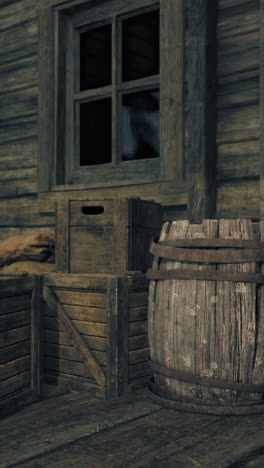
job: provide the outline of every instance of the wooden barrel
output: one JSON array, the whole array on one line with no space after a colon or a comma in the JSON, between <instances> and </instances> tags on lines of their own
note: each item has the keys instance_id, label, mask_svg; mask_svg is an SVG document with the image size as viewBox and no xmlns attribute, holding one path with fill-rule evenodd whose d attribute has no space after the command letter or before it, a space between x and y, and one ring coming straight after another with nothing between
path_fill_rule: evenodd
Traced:
<instances>
[{"instance_id":1,"label":"wooden barrel","mask_svg":"<svg viewBox=\"0 0 264 468\"><path fill-rule=\"evenodd\" d=\"M254 223L250 220L222 220L204 220L202 224L191 224L185 220L164 223L159 241L152 241L151 251L154 256L153 268L147 271L150 280L148 322L151 360L154 378L151 387L153 398L158 402L170 407L187 411L217 414L251 414L264 412L264 269L264 223Z\"/></svg>"}]
</instances>

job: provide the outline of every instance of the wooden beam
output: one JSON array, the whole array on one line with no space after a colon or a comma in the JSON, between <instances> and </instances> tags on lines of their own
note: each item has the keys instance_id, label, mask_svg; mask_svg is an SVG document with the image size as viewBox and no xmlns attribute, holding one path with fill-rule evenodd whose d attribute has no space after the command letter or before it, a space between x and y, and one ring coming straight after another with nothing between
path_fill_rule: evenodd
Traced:
<instances>
[{"instance_id":1,"label":"wooden beam","mask_svg":"<svg viewBox=\"0 0 264 468\"><path fill-rule=\"evenodd\" d=\"M185 4L186 8L187 29L186 34L186 68L185 72L187 87L186 92L185 151L187 166L186 170L189 190L189 196L187 212L189 220L194 223L199 223L205 218L214 217L216 201L216 123L215 88L216 60L216 2L209 0L187 0Z\"/></svg>"},{"instance_id":2,"label":"wooden beam","mask_svg":"<svg viewBox=\"0 0 264 468\"><path fill-rule=\"evenodd\" d=\"M69 250L69 244L70 238L69 229L70 221L69 204L69 200L57 200L56 223L56 255L55 253L56 261L56 267L58 272L63 273L67 273L70 271Z\"/></svg>"},{"instance_id":3,"label":"wooden beam","mask_svg":"<svg viewBox=\"0 0 264 468\"><path fill-rule=\"evenodd\" d=\"M108 341L109 345L108 368L108 377L107 394L108 398L116 398L126 392L128 387L128 316L127 293L128 288L126 278L112 278L109 282L108 290L109 300L109 316L108 320L109 326L109 332Z\"/></svg>"},{"instance_id":4,"label":"wooden beam","mask_svg":"<svg viewBox=\"0 0 264 468\"><path fill-rule=\"evenodd\" d=\"M264 93L264 58L263 54L264 48L264 0L260 0L260 52L259 56L260 62L260 220L264 221Z\"/></svg>"},{"instance_id":5,"label":"wooden beam","mask_svg":"<svg viewBox=\"0 0 264 468\"><path fill-rule=\"evenodd\" d=\"M40 319L41 321L41 317L40 306L42 295L42 276L38 275L34 275L32 295L31 302L31 378L32 400L37 402L40 398L41 384L40 378L41 380L41 331L42 329Z\"/></svg>"},{"instance_id":6,"label":"wooden beam","mask_svg":"<svg viewBox=\"0 0 264 468\"><path fill-rule=\"evenodd\" d=\"M161 145L162 165L162 173L164 178L182 181L183 171L183 116L184 112L183 105L184 59L184 0L165 0L160 3L161 29L161 42L160 73L161 91L160 102L161 124Z\"/></svg>"},{"instance_id":7,"label":"wooden beam","mask_svg":"<svg viewBox=\"0 0 264 468\"><path fill-rule=\"evenodd\" d=\"M39 55L38 53L39 66L38 89L39 89L38 102L38 120L39 136L38 141L39 145L38 149L39 157L38 192L48 192L51 187L54 174L53 166L54 140L54 77L53 54L53 9L43 8L39 10Z\"/></svg>"},{"instance_id":8,"label":"wooden beam","mask_svg":"<svg viewBox=\"0 0 264 468\"><path fill-rule=\"evenodd\" d=\"M61 4L64 8L65 4L67 7L76 6L84 4L88 4L91 3L91 0L38 0L38 7L41 8L46 8L59 7Z\"/></svg>"}]
</instances>

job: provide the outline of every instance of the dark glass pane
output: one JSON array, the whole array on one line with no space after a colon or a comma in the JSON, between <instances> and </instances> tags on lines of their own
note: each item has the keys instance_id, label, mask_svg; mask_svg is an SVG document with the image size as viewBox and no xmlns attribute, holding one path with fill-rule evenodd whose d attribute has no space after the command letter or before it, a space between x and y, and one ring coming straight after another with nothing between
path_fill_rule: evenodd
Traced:
<instances>
[{"instance_id":1,"label":"dark glass pane","mask_svg":"<svg viewBox=\"0 0 264 468\"><path fill-rule=\"evenodd\" d=\"M138 92L123 96L122 109L122 161L131 160L153 158L159 156L160 137L160 133L159 129L160 125L159 110L159 91L157 90Z\"/></svg>"},{"instance_id":2,"label":"dark glass pane","mask_svg":"<svg viewBox=\"0 0 264 468\"><path fill-rule=\"evenodd\" d=\"M111 25L105 25L105 26L87 31L80 34L80 90L86 90L104 86L111 84Z\"/></svg>"},{"instance_id":3,"label":"dark glass pane","mask_svg":"<svg viewBox=\"0 0 264 468\"><path fill-rule=\"evenodd\" d=\"M123 64L122 77L123 81L126 81L138 79L160 73L159 72L159 11L158 10L136 16L123 21L122 36L122 54Z\"/></svg>"},{"instance_id":4,"label":"dark glass pane","mask_svg":"<svg viewBox=\"0 0 264 468\"><path fill-rule=\"evenodd\" d=\"M104 99L81 104L80 107L80 166L89 165L97 165L111 162L111 124L112 120L111 115L111 100L110 98Z\"/></svg>"}]
</instances>

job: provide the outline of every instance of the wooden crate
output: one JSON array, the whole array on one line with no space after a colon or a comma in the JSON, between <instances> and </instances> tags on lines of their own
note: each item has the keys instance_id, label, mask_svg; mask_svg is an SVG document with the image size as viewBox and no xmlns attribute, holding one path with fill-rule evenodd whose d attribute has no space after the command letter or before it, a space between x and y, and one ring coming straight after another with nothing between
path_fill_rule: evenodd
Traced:
<instances>
[{"instance_id":1,"label":"wooden crate","mask_svg":"<svg viewBox=\"0 0 264 468\"><path fill-rule=\"evenodd\" d=\"M122 276L106 275L50 274L44 275L43 284L44 313L43 348L43 380L69 389L88 390L96 394L107 398L116 397L128 391L148 383L151 373L149 365L149 353L147 328L148 281L143 273L127 273Z\"/></svg>"},{"instance_id":2,"label":"wooden crate","mask_svg":"<svg viewBox=\"0 0 264 468\"><path fill-rule=\"evenodd\" d=\"M0 416L3 417L17 409L39 399L40 390L39 367L40 369L39 361L40 357L39 348L39 301L41 294L40 278L31 276L22 277L18 275L14 277L1 275L0 280Z\"/></svg>"},{"instance_id":3,"label":"wooden crate","mask_svg":"<svg viewBox=\"0 0 264 468\"><path fill-rule=\"evenodd\" d=\"M63 273L112 273L138 270L143 272L151 265L152 259L149 253L149 248L151 237L159 235L162 219L161 206L153 202L136 199L115 199L110 200L63 200L57 202L56 237L56 255L57 271Z\"/></svg>"}]
</instances>

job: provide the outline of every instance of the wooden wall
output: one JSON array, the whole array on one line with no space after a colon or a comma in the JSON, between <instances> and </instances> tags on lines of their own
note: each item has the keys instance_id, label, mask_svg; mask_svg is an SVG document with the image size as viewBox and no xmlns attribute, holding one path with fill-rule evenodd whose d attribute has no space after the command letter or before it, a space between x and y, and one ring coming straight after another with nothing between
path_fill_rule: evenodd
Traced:
<instances>
[{"instance_id":1,"label":"wooden wall","mask_svg":"<svg viewBox=\"0 0 264 468\"><path fill-rule=\"evenodd\" d=\"M38 34L36 0L3 0L0 4L0 106L1 110L0 125L0 198L19 197L31 197L36 195L37 189L37 67Z\"/></svg>"},{"instance_id":2,"label":"wooden wall","mask_svg":"<svg viewBox=\"0 0 264 468\"><path fill-rule=\"evenodd\" d=\"M32 200L30 201L22 199L1 200L0 205L0 242L11 237L26 234L31 234L32 232L47 231L51 231L55 230L55 204L51 202L37 202Z\"/></svg>"},{"instance_id":3,"label":"wooden wall","mask_svg":"<svg viewBox=\"0 0 264 468\"><path fill-rule=\"evenodd\" d=\"M217 203L217 216L222 217L259 217L259 130L259 86L260 40L260 19L259 0L219 0L218 7L218 23L217 32L218 50L217 83L217 179L218 186Z\"/></svg>"},{"instance_id":4,"label":"wooden wall","mask_svg":"<svg viewBox=\"0 0 264 468\"><path fill-rule=\"evenodd\" d=\"M217 93L217 217L244 216L258 218L259 214L259 53L260 19L259 0L218 0L218 23L217 32L218 48ZM37 66L38 37L37 4L36 0L0 0L0 106L1 110L0 123L0 207L4 205L13 206L19 210L24 200L34 201L37 197L37 114L38 71ZM172 183L166 187L162 184L153 190L150 183L146 189L146 198L159 198L165 206L164 211L164 219L180 218L186 216L186 197L184 193L177 193L177 187ZM138 196L138 187L132 185L129 190L125 187L102 190L97 188L88 196ZM173 204L177 204L176 209L172 209Z\"/></svg>"}]
</instances>

